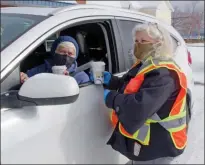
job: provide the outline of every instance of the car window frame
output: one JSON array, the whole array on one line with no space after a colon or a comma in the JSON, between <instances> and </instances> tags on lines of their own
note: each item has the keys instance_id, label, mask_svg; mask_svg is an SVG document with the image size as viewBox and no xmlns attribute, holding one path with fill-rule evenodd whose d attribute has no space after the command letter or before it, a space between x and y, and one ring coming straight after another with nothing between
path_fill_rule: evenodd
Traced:
<instances>
[{"instance_id":1,"label":"car window frame","mask_svg":"<svg viewBox=\"0 0 205 165\"><path fill-rule=\"evenodd\" d=\"M1 94L5 92L6 92L10 91L12 87L14 87L18 85L20 85L21 81L20 80L20 66L18 65L9 75L1 84Z\"/></svg>"},{"instance_id":2,"label":"car window frame","mask_svg":"<svg viewBox=\"0 0 205 165\"><path fill-rule=\"evenodd\" d=\"M178 39L174 36L168 31L170 34L172 41L173 43L173 39L175 43L176 41L176 49L172 43L173 47L173 49L174 53L173 51L175 57L177 54L177 52L180 46L181 46L181 42L178 40L180 39Z\"/></svg>"},{"instance_id":3,"label":"car window frame","mask_svg":"<svg viewBox=\"0 0 205 165\"><path fill-rule=\"evenodd\" d=\"M67 29L74 26L85 24L86 22L91 23L98 23L104 21L110 21L112 25L112 21L114 20L114 16L93 16L91 17L77 18L73 20L67 21L63 23L58 25L52 29L51 30L49 29L46 34L41 35L38 39L34 41L22 52L18 55L6 69L10 69L7 73L2 79L1 77L1 84L10 76L15 69L19 67L21 62L33 51L41 44L50 36L51 36L57 32ZM116 43L115 37L113 41L114 42ZM19 74L20 74L20 70L18 69L19 70ZM118 52L116 52L117 54L118 54ZM112 28L111 26L110 28ZM3 71L5 71L4 69Z\"/></svg>"},{"instance_id":4,"label":"car window frame","mask_svg":"<svg viewBox=\"0 0 205 165\"><path fill-rule=\"evenodd\" d=\"M173 39L177 42L177 46L174 53L176 55L178 48L182 45L183 45L182 41L180 40L183 40L176 35L179 35L177 31L172 26L166 25L165 26L162 22L162 26L165 28L172 38ZM146 20L138 19L129 17L125 17L117 16L119 17L115 17L116 23L118 27L118 29L120 28L119 21L119 20L132 21L139 23L150 23L148 22L153 23L151 22L161 23L157 20L148 21L145 19ZM129 69L128 67L127 70L121 73L117 74L120 77L122 77L124 73L125 74ZM125 60L126 60L126 54L124 54L124 48L122 45L123 49L123 52ZM120 34L120 29L119 32ZM122 38L121 34L120 35Z\"/></svg>"},{"instance_id":5,"label":"car window frame","mask_svg":"<svg viewBox=\"0 0 205 165\"><path fill-rule=\"evenodd\" d=\"M124 69L123 67L122 73L121 73L117 75L121 77L124 74L129 70L131 66L129 66L129 58L128 58L126 53L125 51L125 47L123 45L122 39L123 37L121 33L119 32L124 30L121 29L120 23L121 19L123 21L127 21L136 22L136 24L147 23L148 21L140 19L138 19L127 17L121 17L117 16L119 17L115 17L116 22L119 34L121 39L120 40L122 45L123 53ZM132 33L131 30L130 33ZM128 50L131 51L131 50L132 49Z\"/></svg>"},{"instance_id":6,"label":"car window frame","mask_svg":"<svg viewBox=\"0 0 205 165\"><path fill-rule=\"evenodd\" d=\"M86 16L88 17L78 18L77 18L63 22L60 24L56 25L56 26L51 28L47 30L47 32L40 36L24 49L21 53L16 55L16 58L13 59L9 65L7 65L1 73L1 84L7 76L19 65L22 60L26 58L29 53L30 53L38 47L38 45L42 44L49 36L51 36L57 32L63 30L63 29L78 25L78 24L82 24L82 22L86 22L87 21L91 22L92 21L109 20L113 20L114 18L114 16Z\"/></svg>"}]
</instances>

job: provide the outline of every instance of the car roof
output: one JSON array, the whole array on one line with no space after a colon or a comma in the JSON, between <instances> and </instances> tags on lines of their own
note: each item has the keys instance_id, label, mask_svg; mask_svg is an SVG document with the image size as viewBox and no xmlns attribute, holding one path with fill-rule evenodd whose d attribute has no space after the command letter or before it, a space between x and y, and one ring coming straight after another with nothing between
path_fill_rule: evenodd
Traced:
<instances>
[{"instance_id":1,"label":"car roof","mask_svg":"<svg viewBox=\"0 0 205 165\"><path fill-rule=\"evenodd\" d=\"M73 4L63 7L9 7L1 8L1 13L5 13L22 14L26 14L44 16L57 15L57 14L74 10L92 9L93 9L112 10L130 13L133 13L146 16L147 17L154 18L156 18L152 16L144 13L139 12L135 10L123 9L123 8L107 6L103 6L87 4L86 5L78 4Z\"/></svg>"}]
</instances>

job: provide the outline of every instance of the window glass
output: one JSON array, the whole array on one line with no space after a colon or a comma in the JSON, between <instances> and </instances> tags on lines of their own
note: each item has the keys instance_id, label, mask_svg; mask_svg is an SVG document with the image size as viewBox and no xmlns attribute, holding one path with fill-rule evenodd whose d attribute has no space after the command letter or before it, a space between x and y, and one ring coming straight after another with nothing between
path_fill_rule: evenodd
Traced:
<instances>
[{"instance_id":1,"label":"window glass","mask_svg":"<svg viewBox=\"0 0 205 165\"><path fill-rule=\"evenodd\" d=\"M134 58L133 53L133 40L132 31L134 27L138 24L141 24L141 22L134 21L122 20L118 20L118 24L121 37L123 46L123 50L126 62L126 70L127 70L134 64L136 59ZM176 52L178 46L178 42L175 38L171 36L173 45L174 52Z\"/></svg>"},{"instance_id":2,"label":"window glass","mask_svg":"<svg viewBox=\"0 0 205 165\"><path fill-rule=\"evenodd\" d=\"M126 70L130 69L131 66L135 63L135 59L133 55L133 43L132 30L137 24L141 24L140 22L124 20L118 20L118 24L121 37L123 46L123 50L126 62Z\"/></svg>"},{"instance_id":3,"label":"window glass","mask_svg":"<svg viewBox=\"0 0 205 165\"><path fill-rule=\"evenodd\" d=\"M47 17L42 16L38 16L22 14L5 14L1 13L1 50L7 46L27 31L38 23L44 20Z\"/></svg>"}]
</instances>

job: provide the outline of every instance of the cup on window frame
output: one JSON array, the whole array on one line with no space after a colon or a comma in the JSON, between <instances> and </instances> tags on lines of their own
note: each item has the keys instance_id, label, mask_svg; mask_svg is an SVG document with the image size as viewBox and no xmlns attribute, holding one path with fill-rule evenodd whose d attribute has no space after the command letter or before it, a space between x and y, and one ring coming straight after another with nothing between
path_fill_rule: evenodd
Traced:
<instances>
[{"instance_id":1,"label":"cup on window frame","mask_svg":"<svg viewBox=\"0 0 205 165\"><path fill-rule=\"evenodd\" d=\"M103 84L104 82L104 75L105 67L105 63L100 61L101 62L92 62L91 65L91 72L93 73L94 83L97 84Z\"/></svg>"}]
</instances>

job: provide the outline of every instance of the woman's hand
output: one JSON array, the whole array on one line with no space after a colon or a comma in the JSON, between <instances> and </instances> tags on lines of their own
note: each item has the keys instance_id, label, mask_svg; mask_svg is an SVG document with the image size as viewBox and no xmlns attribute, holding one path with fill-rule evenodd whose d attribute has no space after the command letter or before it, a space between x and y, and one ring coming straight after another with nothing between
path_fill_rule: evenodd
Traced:
<instances>
[{"instance_id":1,"label":"woman's hand","mask_svg":"<svg viewBox=\"0 0 205 165\"><path fill-rule=\"evenodd\" d=\"M69 75L69 71L66 70L62 73L65 75Z\"/></svg>"},{"instance_id":2,"label":"woman's hand","mask_svg":"<svg viewBox=\"0 0 205 165\"><path fill-rule=\"evenodd\" d=\"M106 71L103 72L104 78L104 84L107 85L109 84L111 77L111 73L110 73ZM90 79L93 83L94 79L93 74L91 71L90 75Z\"/></svg>"},{"instance_id":3,"label":"woman's hand","mask_svg":"<svg viewBox=\"0 0 205 165\"><path fill-rule=\"evenodd\" d=\"M22 72L20 72L20 77L21 83L23 83L29 78L28 75Z\"/></svg>"},{"instance_id":4,"label":"woman's hand","mask_svg":"<svg viewBox=\"0 0 205 165\"><path fill-rule=\"evenodd\" d=\"M107 85L109 84L111 77L111 73L110 73L106 71L104 71L104 84Z\"/></svg>"},{"instance_id":5,"label":"woman's hand","mask_svg":"<svg viewBox=\"0 0 205 165\"><path fill-rule=\"evenodd\" d=\"M104 89L104 101L106 102L107 95L110 93L110 90L106 89Z\"/></svg>"}]
</instances>

